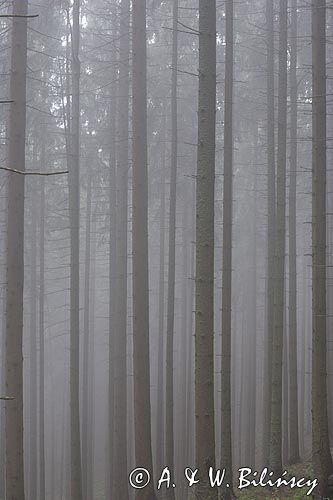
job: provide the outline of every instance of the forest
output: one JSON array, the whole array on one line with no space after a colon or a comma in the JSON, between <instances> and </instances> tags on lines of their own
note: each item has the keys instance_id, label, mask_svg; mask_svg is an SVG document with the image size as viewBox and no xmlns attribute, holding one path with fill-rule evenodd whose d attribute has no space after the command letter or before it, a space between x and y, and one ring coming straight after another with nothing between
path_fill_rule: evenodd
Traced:
<instances>
[{"instance_id":1,"label":"forest","mask_svg":"<svg viewBox=\"0 0 333 500\"><path fill-rule=\"evenodd\" d=\"M0 0L0 500L244 500L333 499L333 6L325 0Z\"/></svg>"}]
</instances>

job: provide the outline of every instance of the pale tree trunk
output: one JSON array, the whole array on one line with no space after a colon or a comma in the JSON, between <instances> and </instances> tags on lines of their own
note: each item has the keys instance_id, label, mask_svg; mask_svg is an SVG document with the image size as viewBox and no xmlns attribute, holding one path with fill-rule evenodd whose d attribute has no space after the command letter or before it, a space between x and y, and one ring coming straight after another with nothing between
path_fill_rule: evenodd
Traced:
<instances>
[{"instance_id":1,"label":"pale tree trunk","mask_svg":"<svg viewBox=\"0 0 333 500\"><path fill-rule=\"evenodd\" d=\"M223 245L222 276L222 347L221 370L221 462L227 470L222 495L223 500L234 498L233 488L232 459L232 445L231 436L232 432L231 419L231 308L232 286L232 226L233 170L233 88L234 54L233 23L234 9L233 0L226 0L226 33L225 66L224 141L224 172L223 195ZM229 484L229 488L225 485Z\"/></svg>"},{"instance_id":2,"label":"pale tree trunk","mask_svg":"<svg viewBox=\"0 0 333 500\"><path fill-rule=\"evenodd\" d=\"M29 392L29 437L30 441L29 454L29 499L34 500L37 498L37 208L36 191L35 186L31 186L31 220L30 239L31 243L30 254L30 326L30 358L29 363L30 369ZM34 165L37 165L36 145L34 143ZM36 182L34 178L31 182Z\"/></svg>"},{"instance_id":3,"label":"pale tree trunk","mask_svg":"<svg viewBox=\"0 0 333 500\"><path fill-rule=\"evenodd\" d=\"M134 394L135 446L135 455L136 465L147 468L153 478L153 471L151 437L150 369L149 340L149 293L148 270L148 186L147 151L147 70L146 47L146 0L136 0L133 4L133 19L132 23L133 41L133 112L132 116L133 128L133 177L132 198L133 210L132 233L133 259L133 370ZM149 487L136 491L136 500L155 500L156 496L151 482Z\"/></svg>"},{"instance_id":4,"label":"pale tree trunk","mask_svg":"<svg viewBox=\"0 0 333 500\"><path fill-rule=\"evenodd\" d=\"M39 287L39 365L40 369L39 378L39 496L40 500L45 499L45 418L44 414L45 406L45 392L44 384L45 362L45 356L44 335L45 331L44 310L45 278L45 180L42 176L40 186L40 234ZM41 167L45 167L45 145L42 143L41 160Z\"/></svg>"},{"instance_id":5,"label":"pale tree trunk","mask_svg":"<svg viewBox=\"0 0 333 500\"><path fill-rule=\"evenodd\" d=\"M267 465L269 461L270 449L271 402L272 364L273 330L274 332L274 261L275 239L275 207L276 199L275 176L275 129L274 88L274 0L266 0L266 19L267 41L267 159L268 163L267 188L268 227L267 228L267 281L266 288L267 292L266 303L266 329L264 365L263 404L264 413L263 418L263 452L262 461L263 465Z\"/></svg>"},{"instance_id":6,"label":"pale tree trunk","mask_svg":"<svg viewBox=\"0 0 333 500\"><path fill-rule=\"evenodd\" d=\"M160 231L159 268L159 295L158 318L158 362L157 385L157 414L156 437L156 469L157 473L162 470L165 463L164 408L165 403L164 392L164 372L165 368L164 343L165 286L165 235L166 231L165 224L165 178L166 156L166 115L163 116L161 154L161 175L160 206Z\"/></svg>"},{"instance_id":7,"label":"pale tree trunk","mask_svg":"<svg viewBox=\"0 0 333 500\"><path fill-rule=\"evenodd\" d=\"M197 487L197 499L202 500L217 500L217 490L210 487L208 480L208 469L215 466L214 383L214 327L213 323L214 307L214 191L215 169L215 132L216 110L216 1L199 0L199 89L198 112L197 190L196 195L196 266L195 277L196 289L195 312L195 403L196 425L195 435L196 465L200 472L200 483Z\"/></svg>"},{"instance_id":8,"label":"pale tree trunk","mask_svg":"<svg viewBox=\"0 0 333 500\"><path fill-rule=\"evenodd\" d=\"M291 7L291 50L290 73L290 173L289 200L289 437L290 441L289 460L291 464L299 462L299 440L298 417L298 385L297 362L297 281L296 228L296 209L297 159L297 58L297 0L292 0Z\"/></svg>"},{"instance_id":9,"label":"pale tree trunk","mask_svg":"<svg viewBox=\"0 0 333 500\"><path fill-rule=\"evenodd\" d=\"M244 462L246 466L254 468L256 459L256 424L257 410L256 406L257 384L256 370L257 364L257 296L255 292L257 289L257 199L257 181L258 143L258 126L256 126L254 131L253 144L253 202L252 225L253 239L251 243L251 259L250 263L251 267L248 294L250 301L250 328L247 343L248 369L247 390L247 425L245 430L246 458Z\"/></svg>"},{"instance_id":10,"label":"pale tree trunk","mask_svg":"<svg viewBox=\"0 0 333 500\"><path fill-rule=\"evenodd\" d=\"M127 454L127 261L128 213L128 181L129 159L129 144L128 140L129 118L129 30L130 4L129 0L122 0L120 13L119 82L117 99L118 103L118 137L119 146L117 170L117 192L116 257L116 266L114 271L116 277L115 302L116 300L115 317L115 377L116 383L114 389L115 404L114 409L114 449L116 454L114 460L114 472L115 476L114 487L114 496L120 500L128 500L128 492L127 467L128 463Z\"/></svg>"},{"instance_id":11,"label":"pale tree trunk","mask_svg":"<svg viewBox=\"0 0 333 500\"><path fill-rule=\"evenodd\" d=\"M90 432L88 418L91 402L89 398L90 371L91 371L89 355L90 339L90 282L91 252L91 210L92 172L89 170L87 185L86 211L85 258L84 298L83 352L82 381L82 470L82 494L84 500L89 500L88 494L88 490L91 472L88 468L89 459L88 450L88 437Z\"/></svg>"},{"instance_id":12,"label":"pale tree trunk","mask_svg":"<svg viewBox=\"0 0 333 500\"><path fill-rule=\"evenodd\" d=\"M95 467L95 367L94 363L95 357L95 345L94 341L95 335L95 300L96 278L96 248L97 244L96 223L96 215L94 212L92 222L92 244L91 257L92 261L91 266L91 297L90 302L91 306L90 325L90 333L91 331L89 346L89 362L91 367L90 374L90 378L88 382L88 394L90 405L88 416L88 426L89 430L88 441L88 460L89 480L87 487L87 499L94 499Z\"/></svg>"},{"instance_id":13,"label":"pale tree trunk","mask_svg":"<svg viewBox=\"0 0 333 500\"><path fill-rule=\"evenodd\" d=\"M171 111L171 160L170 183L169 227L169 249L168 272L167 326L166 333L166 408L165 428L166 434L165 440L166 454L166 463L174 475L174 393L173 382L174 372L173 368L174 362L173 350L174 342L174 311L175 289L175 256L176 232L177 172L178 137L177 102L177 83L178 51L178 0L173 0L172 65ZM175 496L174 488L167 489L167 499L174 500Z\"/></svg>"},{"instance_id":14,"label":"pale tree trunk","mask_svg":"<svg viewBox=\"0 0 333 500\"><path fill-rule=\"evenodd\" d=\"M79 58L80 36L80 0L74 0L73 9L72 44L72 145L69 178L70 237L70 428L71 450L71 500L82 500L81 465L80 427L79 404L79 290L79 240L80 196L80 178L79 174L80 164L80 62Z\"/></svg>"},{"instance_id":15,"label":"pale tree trunk","mask_svg":"<svg viewBox=\"0 0 333 500\"><path fill-rule=\"evenodd\" d=\"M332 459L330 449L327 404L327 377L326 362L327 350L326 327L326 191L326 0L319 0L312 4L312 66L313 70L312 91L313 162L312 175L312 316L313 335L312 340L312 457L315 477L319 479L318 495L325 496L329 476L333 471Z\"/></svg>"},{"instance_id":16,"label":"pale tree trunk","mask_svg":"<svg viewBox=\"0 0 333 500\"><path fill-rule=\"evenodd\" d=\"M6 499L11 500L24 500L23 427L23 362L22 349L23 315L24 252L24 176L11 173L8 179L8 217L7 236L6 305L6 395L15 398L5 403L6 432ZM8 140L8 167L22 171L25 169L26 96L27 35L27 21L25 17L14 17L12 23L10 93L10 97L13 101L10 108ZM26 16L28 5L27 0L13 0L13 15Z\"/></svg>"},{"instance_id":17,"label":"pale tree trunk","mask_svg":"<svg viewBox=\"0 0 333 500\"><path fill-rule=\"evenodd\" d=\"M278 104L278 140L277 163L276 243L275 284L275 306L272 360L271 417L271 432L270 467L277 477L282 473L282 371L284 319L285 315L284 307L285 281L284 277L285 269L285 230L286 226L285 219L286 185L286 145L287 123L287 46L288 0L280 0L279 27L279 81Z\"/></svg>"}]
</instances>

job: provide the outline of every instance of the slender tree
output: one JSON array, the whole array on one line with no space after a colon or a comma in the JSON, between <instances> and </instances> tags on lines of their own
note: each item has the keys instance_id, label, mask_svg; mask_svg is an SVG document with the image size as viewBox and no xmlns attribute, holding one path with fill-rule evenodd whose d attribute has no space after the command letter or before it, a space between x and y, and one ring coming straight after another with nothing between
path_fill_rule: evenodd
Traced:
<instances>
[{"instance_id":1,"label":"slender tree","mask_svg":"<svg viewBox=\"0 0 333 500\"><path fill-rule=\"evenodd\" d=\"M148 182L147 159L147 68L146 45L146 0L137 0L133 3L132 10L133 54L133 87L132 116L133 138L133 179L132 194L133 210L132 233L133 261L133 367L134 389L135 457L137 466L148 468L153 478L151 438L150 370L149 355L149 294L148 271ZM136 500L156 500L153 484L151 483L146 489L137 490Z\"/></svg>"},{"instance_id":2,"label":"slender tree","mask_svg":"<svg viewBox=\"0 0 333 500\"><path fill-rule=\"evenodd\" d=\"M275 134L274 79L274 0L266 0L267 66L267 84L266 88L267 96L267 160L268 164L267 169L267 206L268 210L267 233L267 283L266 288L267 292L266 307L266 337L264 367L264 388L263 401L264 407L263 424L263 455L262 460L264 465L269 462L270 446L271 401L272 361L273 334L274 328L274 262L275 240L275 205L276 201L275 172Z\"/></svg>"},{"instance_id":3,"label":"slender tree","mask_svg":"<svg viewBox=\"0 0 333 500\"><path fill-rule=\"evenodd\" d=\"M172 43L172 77L171 100L171 161L170 184L169 234L169 250L168 273L167 325L166 348L166 438L165 442L166 450L166 462L172 471L174 467L174 395L173 382L174 372L173 368L174 324L175 279L175 260L176 238L176 211L177 191L176 193L177 181L178 127L177 112L178 108L177 103L177 85L178 53L178 0L173 0L173 20ZM175 493L172 487L167 490L167 498L171 500L175 499Z\"/></svg>"},{"instance_id":4,"label":"slender tree","mask_svg":"<svg viewBox=\"0 0 333 500\"><path fill-rule=\"evenodd\" d=\"M291 32L290 49L291 53L290 60L290 174L289 197L289 438L290 442L289 457L289 462L293 464L299 461L299 441L298 418L298 389L297 354L297 287L296 222L296 198L297 172L297 119L298 115L297 94L297 36L298 32L297 9L297 0L292 0L291 7Z\"/></svg>"},{"instance_id":5,"label":"slender tree","mask_svg":"<svg viewBox=\"0 0 333 500\"><path fill-rule=\"evenodd\" d=\"M195 281L196 285L195 318L195 403L196 425L195 437L196 463L201 475L201 481L197 489L197 496L199 500L217 499L217 493L216 489L211 488L208 482L208 469L215 466L214 405L214 360L213 351L214 329L213 322L214 300L214 190L215 168L215 132L216 110L216 1L199 0L199 89L198 112L198 135L196 201L196 260Z\"/></svg>"},{"instance_id":6,"label":"slender tree","mask_svg":"<svg viewBox=\"0 0 333 500\"><path fill-rule=\"evenodd\" d=\"M285 282L284 276L285 270L285 230L286 226L285 219L286 185L286 149L287 127L287 40L288 18L288 0L280 0L279 27L279 68L278 111L278 140L277 163L276 226L276 254L275 277L275 306L272 360L272 380L271 399L272 403L271 420L270 467L277 476L282 472L282 384L283 336L285 312L284 308Z\"/></svg>"},{"instance_id":7,"label":"slender tree","mask_svg":"<svg viewBox=\"0 0 333 500\"><path fill-rule=\"evenodd\" d=\"M326 0L319 0L312 4L312 115L313 138L312 147L313 152L312 179L312 334L312 457L315 475L319 479L318 495L326 497L329 476L333 473L333 468L329 437L327 403L327 382L326 359L327 354L326 333L326 195Z\"/></svg>"},{"instance_id":8,"label":"slender tree","mask_svg":"<svg viewBox=\"0 0 333 500\"><path fill-rule=\"evenodd\" d=\"M71 130L72 134L70 167L69 172L69 197L70 219L70 340L70 428L71 450L71 500L81 500L82 496L81 463L80 427L79 404L79 289L79 253L80 197L80 177L79 173L80 165L80 62L79 58L80 38L80 0L74 0L73 7L72 44L72 125Z\"/></svg>"},{"instance_id":9,"label":"slender tree","mask_svg":"<svg viewBox=\"0 0 333 500\"><path fill-rule=\"evenodd\" d=\"M115 368L115 378L117 382L114 389L115 402L114 409L114 448L116 455L114 462L115 486L115 496L121 500L128 500L127 471L127 344L127 254L128 222L128 182L129 160L129 142L128 138L129 120L129 50L130 38L129 34L130 12L130 0L121 0L120 21L119 72L119 85L117 94L118 108L118 139L119 143L117 169L117 192L116 197L117 201L116 248L116 263L115 274L116 278L115 309L115 357L116 361Z\"/></svg>"},{"instance_id":10,"label":"slender tree","mask_svg":"<svg viewBox=\"0 0 333 500\"><path fill-rule=\"evenodd\" d=\"M24 175L9 173L8 185L7 258L6 283L6 352L5 359L6 371L5 375L6 395L15 399L5 403L6 435L6 498L13 500L24 500L23 425L23 362L22 349L23 313L24 254ZM13 0L13 14L11 44L10 96L12 101L10 108L8 139L8 167L25 172L26 98L27 36L27 20L28 0Z\"/></svg>"},{"instance_id":11,"label":"slender tree","mask_svg":"<svg viewBox=\"0 0 333 500\"><path fill-rule=\"evenodd\" d=\"M225 83L224 106L224 172L223 195L223 247L222 276L222 349L221 390L221 461L227 471L225 484L222 493L222 499L227 500L234 498L232 469L231 414L231 301L232 279L232 231L233 153L233 84L234 62L234 42L233 25L234 7L233 0L226 0L226 35L225 58Z\"/></svg>"}]
</instances>

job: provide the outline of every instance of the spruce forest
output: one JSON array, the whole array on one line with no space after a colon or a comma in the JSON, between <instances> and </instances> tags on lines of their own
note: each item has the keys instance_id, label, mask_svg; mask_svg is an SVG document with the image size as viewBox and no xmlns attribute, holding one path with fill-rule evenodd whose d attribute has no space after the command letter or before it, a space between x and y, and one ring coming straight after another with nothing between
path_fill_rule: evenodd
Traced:
<instances>
[{"instance_id":1,"label":"spruce forest","mask_svg":"<svg viewBox=\"0 0 333 500\"><path fill-rule=\"evenodd\" d=\"M333 499L333 4L326 0L0 0L0 500L244 500Z\"/></svg>"}]
</instances>

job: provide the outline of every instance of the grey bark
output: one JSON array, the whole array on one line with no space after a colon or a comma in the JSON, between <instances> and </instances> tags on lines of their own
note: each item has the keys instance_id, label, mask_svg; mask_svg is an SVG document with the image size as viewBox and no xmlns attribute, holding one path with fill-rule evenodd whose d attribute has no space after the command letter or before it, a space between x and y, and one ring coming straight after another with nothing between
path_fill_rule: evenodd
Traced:
<instances>
[{"instance_id":1,"label":"grey bark","mask_svg":"<svg viewBox=\"0 0 333 500\"><path fill-rule=\"evenodd\" d=\"M299 462L299 440L298 417L298 383L297 360L297 273L296 222L297 224L296 213L297 159L297 121L298 117L297 92L297 36L298 32L297 19L297 0L292 0L291 7L291 35L290 48L291 52L290 69L290 172L289 201L289 435L290 439L289 462L292 464Z\"/></svg>"},{"instance_id":2,"label":"grey bark","mask_svg":"<svg viewBox=\"0 0 333 500\"><path fill-rule=\"evenodd\" d=\"M284 309L285 283L284 275L285 271L285 230L286 226L285 217L286 187L286 155L287 121L287 50L288 0L280 0L279 27L279 85L278 94L278 134L276 204L276 232L275 283L275 301L274 330L272 360L271 418L270 466L277 478L282 471L282 370L283 348L283 338L285 311Z\"/></svg>"},{"instance_id":3,"label":"grey bark","mask_svg":"<svg viewBox=\"0 0 333 500\"><path fill-rule=\"evenodd\" d=\"M166 457L166 463L173 474L174 464L174 390L173 386L174 370L174 355L173 351L174 343L174 317L175 287L175 261L176 239L176 214L177 192L177 165L178 143L178 119L177 114L178 110L177 99L178 39L178 0L173 0L173 21L172 44L172 77L171 100L171 155L170 188L169 223L169 244L168 277L167 317L166 338L166 410L165 427L166 435L165 439ZM175 494L173 487L167 490L167 499L174 500Z\"/></svg>"},{"instance_id":4,"label":"grey bark","mask_svg":"<svg viewBox=\"0 0 333 500\"><path fill-rule=\"evenodd\" d=\"M130 40L129 36L130 0L122 0L120 17L119 73L119 84L117 93L118 107L118 136L119 146L117 170L117 192L116 197L117 201L116 248L116 266L114 271L116 278L116 286L115 299L116 303L115 314L115 378L116 382L114 390L115 401L114 410L114 448L116 455L114 460L115 488L114 495L121 500L128 500L127 471L127 373L127 256L128 218L128 181L129 159L128 125L129 119L129 48Z\"/></svg>"},{"instance_id":5,"label":"grey bark","mask_svg":"<svg viewBox=\"0 0 333 500\"><path fill-rule=\"evenodd\" d=\"M312 458L315 477L319 479L318 495L326 496L328 479L329 475L333 473L333 468L329 437L327 403L327 381L326 358L327 354L326 323L326 185L326 0L320 0L312 4L312 131L313 138L312 143L312 248Z\"/></svg>"},{"instance_id":6,"label":"grey bark","mask_svg":"<svg viewBox=\"0 0 333 500\"><path fill-rule=\"evenodd\" d=\"M272 369L272 356L274 321L274 260L275 238L275 208L276 198L275 175L275 120L274 97L274 17L274 0L266 0L267 59L267 160L268 164L267 169L267 207L268 211L267 232L267 280L266 289L267 293L266 302L266 332L265 347L263 397L263 406L264 412L263 419L263 455L262 460L263 464L268 464L270 452L271 399Z\"/></svg>"},{"instance_id":7,"label":"grey bark","mask_svg":"<svg viewBox=\"0 0 333 500\"><path fill-rule=\"evenodd\" d=\"M69 198L70 220L70 422L71 462L71 500L82 500L81 452L79 402L79 318L79 254L80 196L80 83L80 62L79 58L80 38L80 0L75 0L73 4L72 49L72 125L71 158L69 172Z\"/></svg>"},{"instance_id":8,"label":"grey bark","mask_svg":"<svg viewBox=\"0 0 333 500\"><path fill-rule=\"evenodd\" d=\"M198 112L198 130L196 212L196 259L195 282L196 286L195 297L195 404L196 426L195 434L196 466L199 470L201 481L197 488L197 499L202 500L217 500L217 491L209 486L207 473L210 466L215 467L214 406L214 357L213 352L214 330L213 322L214 300L214 191L215 169L215 132L216 110L216 4L214 0L209 3L205 0L199 0L199 89Z\"/></svg>"},{"instance_id":9,"label":"grey bark","mask_svg":"<svg viewBox=\"0 0 333 500\"><path fill-rule=\"evenodd\" d=\"M132 104L133 148L133 183L132 192L133 210L132 233L133 259L133 369L134 393L135 445L135 457L137 466L145 467L153 474L151 439L150 369L149 356L149 294L148 271L148 186L147 151L147 68L146 45L146 0L136 0L132 5L133 61L133 100ZM145 489L136 491L136 500L156 500L153 484L151 484Z\"/></svg>"},{"instance_id":10,"label":"grey bark","mask_svg":"<svg viewBox=\"0 0 333 500\"><path fill-rule=\"evenodd\" d=\"M6 370L6 395L16 398L5 403L6 433L6 499L11 500L24 500L23 427L23 364L22 349L23 315L24 252L24 175L10 174L8 180L8 219L7 234L6 305L6 356L5 360ZM22 17L13 18L12 25L11 48L10 96L13 101L10 107L9 125L8 162L11 168L25 171L26 93L27 39L27 22L26 18L28 6L27 0L13 0L13 15Z\"/></svg>"},{"instance_id":11,"label":"grey bark","mask_svg":"<svg viewBox=\"0 0 333 500\"><path fill-rule=\"evenodd\" d=\"M232 286L232 243L233 163L233 84L234 62L234 42L233 25L234 7L233 0L226 0L226 36L225 59L225 83L224 106L224 158L223 209L222 288L222 326L221 391L221 462L226 469L226 477L222 493L223 500L228 500L234 498L233 488L232 459L232 446L231 401L231 308ZM225 485L229 484L229 488Z\"/></svg>"}]
</instances>

